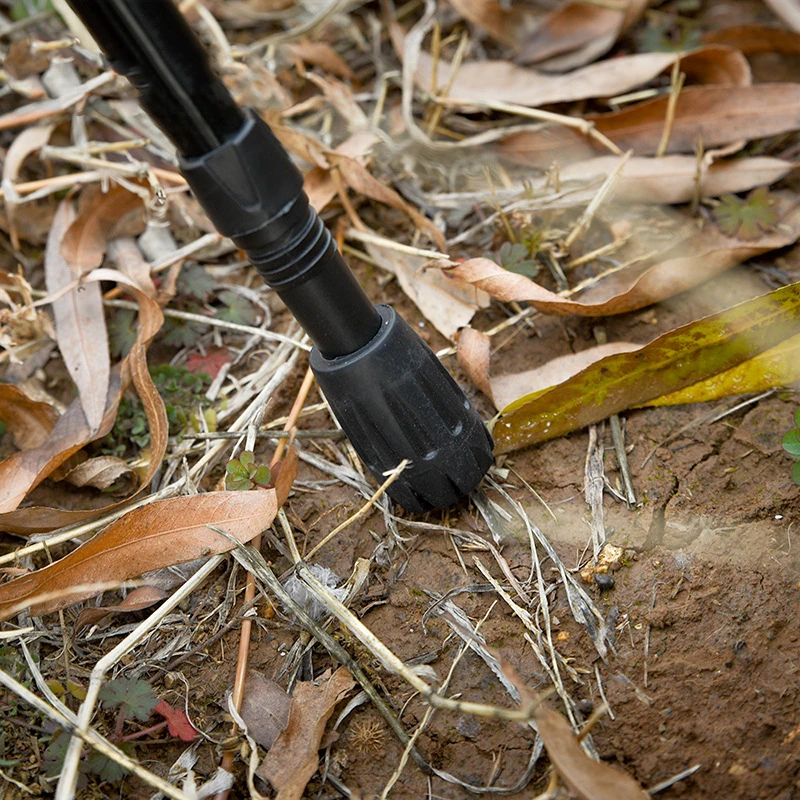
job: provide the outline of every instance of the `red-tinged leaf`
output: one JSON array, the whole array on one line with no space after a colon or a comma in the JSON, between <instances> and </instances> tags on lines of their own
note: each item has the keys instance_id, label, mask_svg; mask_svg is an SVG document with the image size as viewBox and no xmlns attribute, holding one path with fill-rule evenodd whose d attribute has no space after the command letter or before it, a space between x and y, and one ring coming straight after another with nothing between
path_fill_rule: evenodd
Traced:
<instances>
[{"instance_id":1,"label":"red-tinged leaf","mask_svg":"<svg viewBox=\"0 0 800 800\"><path fill-rule=\"evenodd\" d=\"M47 242L45 254L45 279L48 292L57 297L52 303L58 347L70 376L75 382L90 431L97 431L103 419L110 378L110 358L100 284L96 282L79 285L80 271L70 266L61 254L61 246L68 230L74 224L75 214L71 201L66 200L61 202L56 212Z\"/></svg>"},{"instance_id":2,"label":"red-tinged leaf","mask_svg":"<svg viewBox=\"0 0 800 800\"><path fill-rule=\"evenodd\" d=\"M216 378L223 366L232 361L232 356L229 350L224 347L217 347L213 346L208 348L205 354L195 352L190 354L187 359L185 365L186 369L193 373L206 373L212 380Z\"/></svg>"},{"instance_id":3,"label":"red-tinged leaf","mask_svg":"<svg viewBox=\"0 0 800 800\"><path fill-rule=\"evenodd\" d=\"M48 404L32 400L15 386L6 384L0 384L0 420L7 424L15 446L22 450L39 446L44 442L52 430L58 416L56 411Z\"/></svg>"},{"instance_id":4,"label":"red-tinged leaf","mask_svg":"<svg viewBox=\"0 0 800 800\"><path fill-rule=\"evenodd\" d=\"M504 409L493 430L497 453L504 453L561 436L653 399L684 388L729 369L800 333L800 283L788 286L691 323L664 334L640 349L603 358L563 383L532 397L523 397Z\"/></svg>"},{"instance_id":5,"label":"red-tinged leaf","mask_svg":"<svg viewBox=\"0 0 800 800\"><path fill-rule=\"evenodd\" d=\"M271 524L278 509L275 489L248 492L217 492L158 501L134 510L112 523L99 534L63 558L39 570L0 586L0 619L6 619L28 606L35 615L60 609L150 571L196 559L230 551L234 545L226 538L209 528L209 523L219 527L241 542L247 542Z\"/></svg>"},{"instance_id":6,"label":"red-tinged leaf","mask_svg":"<svg viewBox=\"0 0 800 800\"><path fill-rule=\"evenodd\" d=\"M300 800L308 782L318 768L320 748L325 727L337 704L355 684L345 667L340 667L332 676L329 670L316 681L301 682L297 684L290 705L288 723L275 742L257 771L258 776L270 782L275 789L280 800Z\"/></svg>"},{"instance_id":7,"label":"red-tinged leaf","mask_svg":"<svg viewBox=\"0 0 800 800\"><path fill-rule=\"evenodd\" d=\"M139 196L118 185L114 184L107 192L102 191L101 186L92 186L83 191L80 212L68 229L61 243L61 253L68 264L79 273L83 273L101 265L106 251L107 242L114 228L126 215L142 207L142 201Z\"/></svg>"},{"instance_id":8,"label":"red-tinged leaf","mask_svg":"<svg viewBox=\"0 0 800 800\"><path fill-rule=\"evenodd\" d=\"M790 245L800 237L800 211L796 199L783 196L776 207L780 223L775 230L750 241L729 238L720 232L708 229L701 231L662 256L662 260L629 273L624 270L593 286L585 299L568 299L548 290L525 277L508 272L489 259L477 258L460 264L452 262L431 262L431 266L447 269L447 273L472 284L504 302L529 302L543 313L600 316L619 314L642 308L691 288L756 255Z\"/></svg>"},{"instance_id":9,"label":"red-tinged leaf","mask_svg":"<svg viewBox=\"0 0 800 800\"><path fill-rule=\"evenodd\" d=\"M193 741L197 735L197 731L191 723L184 711L176 709L171 706L164 700L159 700L152 712L164 717L167 722L167 725L170 735L187 742Z\"/></svg>"}]
</instances>

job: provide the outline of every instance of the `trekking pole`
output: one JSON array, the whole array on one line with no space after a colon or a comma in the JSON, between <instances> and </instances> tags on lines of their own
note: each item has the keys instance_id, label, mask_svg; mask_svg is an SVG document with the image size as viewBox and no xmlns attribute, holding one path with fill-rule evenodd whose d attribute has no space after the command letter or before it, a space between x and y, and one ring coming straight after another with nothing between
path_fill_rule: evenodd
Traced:
<instances>
[{"instance_id":1,"label":"trekking pole","mask_svg":"<svg viewBox=\"0 0 800 800\"><path fill-rule=\"evenodd\" d=\"M252 110L240 108L211 68L206 52L171 0L68 0L107 55L116 71L126 76L140 93L142 106L177 147L182 174L219 232L233 240L297 319L313 342L309 363L336 418L370 472L381 482L383 474L408 458L411 462L387 493L406 509L417 512L450 505L476 487L493 461L491 437L475 409L427 345L389 305L373 305L339 253L333 239L303 193L303 177L268 126Z\"/></svg>"}]
</instances>

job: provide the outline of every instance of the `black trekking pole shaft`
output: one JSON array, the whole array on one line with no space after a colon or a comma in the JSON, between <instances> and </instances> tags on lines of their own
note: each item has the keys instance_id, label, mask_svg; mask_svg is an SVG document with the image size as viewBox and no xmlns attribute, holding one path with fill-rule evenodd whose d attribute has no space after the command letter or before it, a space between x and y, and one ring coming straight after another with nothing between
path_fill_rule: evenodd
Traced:
<instances>
[{"instance_id":1,"label":"black trekking pole shaft","mask_svg":"<svg viewBox=\"0 0 800 800\"><path fill-rule=\"evenodd\" d=\"M390 307L373 305L339 253L332 238L303 193L303 177L267 125L253 111L239 108L219 78L213 73L205 51L172 0L68 0L119 72L126 75L139 92L143 107L177 146L181 172L219 232L233 240L284 302L315 344L309 362L337 418L358 452L376 478L408 457L412 464L388 492L408 510L446 506L474 488L492 461L491 440L476 411L426 345Z\"/></svg>"}]
</instances>

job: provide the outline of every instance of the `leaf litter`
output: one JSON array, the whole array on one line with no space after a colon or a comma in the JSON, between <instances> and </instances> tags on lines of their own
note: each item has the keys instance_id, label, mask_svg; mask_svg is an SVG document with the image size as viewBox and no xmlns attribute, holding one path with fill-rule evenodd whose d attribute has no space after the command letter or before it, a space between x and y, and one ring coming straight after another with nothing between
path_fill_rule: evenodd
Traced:
<instances>
[{"instance_id":1,"label":"leaf litter","mask_svg":"<svg viewBox=\"0 0 800 800\"><path fill-rule=\"evenodd\" d=\"M407 757L435 776L439 793L500 790L529 796L557 779L579 798L643 797L641 786L707 780L711 792L739 796L724 781L748 772L735 762L725 774L690 778L686 768L647 770L638 753L628 756L633 778L607 765L614 757L606 732L627 736L623 714L575 737L588 716L586 691L624 706L620 686L644 703L645 692L623 673L625 650L615 633L629 631L633 642L633 609L621 603L618 618L605 605L585 560L553 544L533 518L558 494L534 460L547 450L519 449L555 436L565 449L577 440L563 436L589 424L598 458L586 459L586 481L606 487L606 519L619 492L603 472L603 420L640 406L679 406L766 391L797 382L796 286L762 288L726 310L722 297L697 308L685 291L730 280L753 258L779 286L789 282L798 215L793 197L797 84L784 75L765 84L757 62L760 53L797 54L796 33L752 26L705 31L700 46L680 54L631 51L644 25L645 3L562 4L549 11L486 0L404 8L402 21L386 3L383 10L394 50L358 6L329 17L299 3L244 0L187 10L193 23L206 28L223 53L231 88L273 123L282 142L306 165L306 190L336 229L373 297L417 308L423 332L437 348L457 340L459 364L474 383L504 411L494 428L499 453L514 450L514 459L501 459L472 505L417 520L398 513L384 497L375 497L333 422L308 400L316 429L302 443L300 480L295 484L294 451L280 460L261 448L263 436L293 437L306 413L280 420L296 393L297 329L224 241L213 250L147 256L142 215L168 227L173 242L200 242L209 228L182 195L170 153L157 135L142 144L136 104L109 76L68 43L60 49L92 76L56 100L36 100L49 59L17 39L8 55L9 90L15 98L0 127L24 127L9 149L2 174L11 257L2 267L0 420L8 427L0 451L1 527L28 543L0 555L11 579L0 584L0 614L40 625L41 663L55 678L64 676L53 657L70 631L76 635L66 658L91 671L106 709L125 707L125 680L132 691L129 713L153 711L175 741L192 742L196 729L221 742L229 681L211 660L245 619L256 624L267 640L253 644L290 716L248 745L268 750L261 770L282 797L299 797L328 783L352 796L361 789L384 797L396 785L419 797L426 778ZM243 544L267 532L270 560L294 571L321 607L338 616L336 639L265 598L281 596ZM150 359L210 370L204 403L180 411L185 422L178 435L168 424ZM317 558L348 575L357 551L361 557L361 599L317 584L298 558L301 534L309 547L335 529L344 547L325 547ZM157 778L103 742L114 721L97 717L85 740L112 760L97 764L96 776L116 783L121 765L160 789ZM120 456L99 455L102 440L118 423L118 409L133 388L146 411ZM324 734L337 702L354 685L345 663L398 741L375 734L360 699L348 705L340 738ZM504 640L522 634L520 709L503 706L486 676L515 675ZM586 336L587 324L613 328L610 343L565 353L546 314L558 314L565 337ZM138 585L140 576L165 567L189 582L191 598L177 615L167 612L175 584ZM237 575L220 554L233 550L237 560L265 581L265 593L237 602ZM240 65L226 51L225 36L271 49L267 66ZM107 642L134 629L125 641L134 655L111 681L99 676L120 655ZM477 665L449 649L446 625L454 620L465 647L481 642ZM92 156L109 138L133 143L100 172ZM198 268L211 285L193 297L177 279ZM176 307L188 317L183 333L170 339L161 322ZM569 469L584 478L584 459L559 460L553 471L570 486ZM644 689L648 688L648 645L659 637L658 615L646 618ZM491 767L484 753L514 736L506 763ZM50 231L43 281L34 216ZM559 712L534 697L524 684L555 688ZM17 669L16 646L0 651L3 681ZM121 360L112 366L105 330L129 330L116 340ZM387 751L395 776L376 768L373 743ZM186 713L160 696L186 685ZM417 627L419 586L436 598ZM598 519L596 501L588 510L592 532L617 536ZM45 199L63 189L84 186L57 206ZM624 440L606 444L623 470ZM665 315L668 321L644 335L636 326ZM36 684L58 720L60 699ZM121 296L135 298L136 313L112 305ZM71 161L62 160L65 131L72 136ZM263 754L242 752L253 773ZM369 628L336 599L347 596ZM538 364L539 331L551 337ZM5 628L25 653L25 634ZM403 680L423 697L403 699ZM155 693L138 677L145 662ZM750 452L769 447L757 431ZM404 709L398 721L382 695ZM226 470L239 491L223 491ZM490 568L469 552L490 553ZM791 9L771 4L791 24Z\"/></svg>"}]
</instances>

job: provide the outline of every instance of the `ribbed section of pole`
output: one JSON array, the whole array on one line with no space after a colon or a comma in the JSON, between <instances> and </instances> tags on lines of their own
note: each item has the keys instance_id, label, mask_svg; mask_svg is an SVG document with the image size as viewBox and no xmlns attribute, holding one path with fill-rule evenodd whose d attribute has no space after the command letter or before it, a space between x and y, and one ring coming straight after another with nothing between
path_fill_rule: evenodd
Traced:
<instances>
[{"instance_id":1,"label":"ribbed section of pole","mask_svg":"<svg viewBox=\"0 0 800 800\"><path fill-rule=\"evenodd\" d=\"M120 71L128 76L141 93L143 105L179 149L181 170L216 228L240 247L308 333L315 346L309 360L329 404L357 452L377 479L407 458L409 466L387 492L409 511L423 511L450 505L473 489L493 462L492 441L478 414L453 379L420 337L390 307L374 307L342 258L331 237L303 193L303 177L267 125L256 114L238 108L220 80L211 71L205 52L171 0L68 0Z\"/></svg>"}]
</instances>

